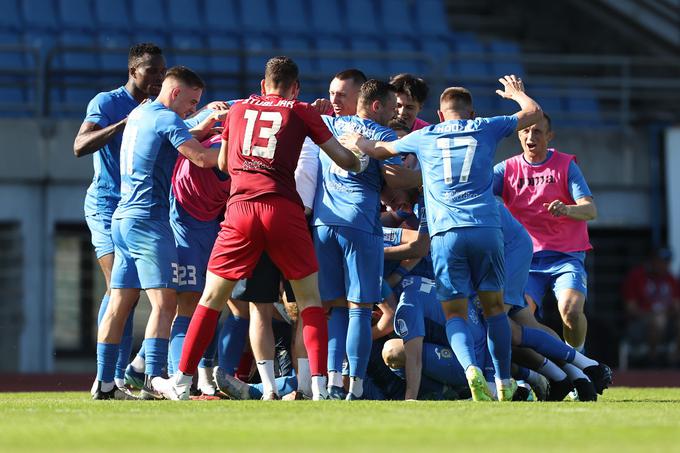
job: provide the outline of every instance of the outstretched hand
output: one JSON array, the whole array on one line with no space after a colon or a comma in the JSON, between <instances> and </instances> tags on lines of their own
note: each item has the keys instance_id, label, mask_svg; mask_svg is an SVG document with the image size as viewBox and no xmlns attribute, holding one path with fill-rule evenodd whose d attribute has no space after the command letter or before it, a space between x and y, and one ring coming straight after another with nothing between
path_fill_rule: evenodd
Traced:
<instances>
[{"instance_id":1,"label":"outstretched hand","mask_svg":"<svg viewBox=\"0 0 680 453\"><path fill-rule=\"evenodd\" d=\"M567 216L568 211L568 207L563 202L558 200L554 200L553 202L549 203L543 203L543 207L546 208L549 213L555 217Z\"/></svg>"},{"instance_id":2,"label":"outstretched hand","mask_svg":"<svg viewBox=\"0 0 680 453\"><path fill-rule=\"evenodd\" d=\"M500 83L504 86L504 90L496 90L496 93L500 96L506 99L514 99L517 94L525 92L524 86L522 80L514 75L507 75L498 79Z\"/></svg>"},{"instance_id":3,"label":"outstretched hand","mask_svg":"<svg viewBox=\"0 0 680 453\"><path fill-rule=\"evenodd\" d=\"M213 101L209 103L204 107L213 110L229 110L230 107L228 103L224 101Z\"/></svg>"},{"instance_id":4,"label":"outstretched hand","mask_svg":"<svg viewBox=\"0 0 680 453\"><path fill-rule=\"evenodd\" d=\"M339 141L343 146L356 154L362 152L358 145L359 141L364 137L360 134L355 132L350 132L344 134L338 138Z\"/></svg>"},{"instance_id":5,"label":"outstretched hand","mask_svg":"<svg viewBox=\"0 0 680 453\"><path fill-rule=\"evenodd\" d=\"M331 102L326 99L320 98L311 103L311 105L320 115L330 114L333 112L333 108Z\"/></svg>"}]
</instances>

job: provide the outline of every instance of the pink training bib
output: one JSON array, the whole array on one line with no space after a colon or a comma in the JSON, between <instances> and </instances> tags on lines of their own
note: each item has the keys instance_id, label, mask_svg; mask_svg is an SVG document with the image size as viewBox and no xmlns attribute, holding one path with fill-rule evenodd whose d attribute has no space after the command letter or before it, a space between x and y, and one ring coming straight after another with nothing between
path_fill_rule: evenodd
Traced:
<instances>
[{"instance_id":1,"label":"pink training bib","mask_svg":"<svg viewBox=\"0 0 680 453\"><path fill-rule=\"evenodd\" d=\"M589 241L586 221L575 220L565 216L554 218L542 204L558 200L568 204L574 204L568 186L568 172L570 163L576 160L575 156L552 150L553 154L547 161L539 165L532 165L526 162L522 154L507 159L504 176L503 199L510 212L528 231L532 239L534 252L545 250L568 253L593 249Z\"/></svg>"}]
</instances>

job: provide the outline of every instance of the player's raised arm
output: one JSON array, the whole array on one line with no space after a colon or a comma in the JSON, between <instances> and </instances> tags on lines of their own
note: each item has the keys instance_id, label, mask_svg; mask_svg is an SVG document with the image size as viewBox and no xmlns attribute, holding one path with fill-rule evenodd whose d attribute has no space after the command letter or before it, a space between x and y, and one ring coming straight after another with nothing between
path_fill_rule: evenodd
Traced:
<instances>
[{"instance_id":1,"label":"player's raised arm","mask_svg":"<svg viewBox=\"0 0 680 453\"><path fill-rule=\"evenodd\" d=\"M369 140L357 133L347 133L340 137L340 143L353 152L360 152L378 160L383 160L400 154L396 151L395 143L399 142L400 140L389 142L375 141Z\"/></svg>"},{"instance_id":2,"label":"player's raised arm","mask_svg":"<svg viewBox=\"0 0 680 453\"><path fill-rule=\"evenodd\" d=\"M504 86L504 90L495 90L498 95L506 99L510 99L518 103L521 109L516 115L518 120L517 125L517 131L524 129L538 122L542 117L542 111L540 105L526 94L522 80L513 75L507 75L500 78L499 82Z\"/></svg>"},{"instance_id":3,"label":"player's raised arm","mask_svg":"<svg viewBox=\"0 0 680 453\"><path fill-rule=\"evenodd\" d=\"M358 173L363 171L368 166L368 159L362 159L358 153L343 146L335 137L331 137L329 140L319 146L339 167L347 171Z\"/></svg>"},{"instance_id":4,"label":"player's raised arm","mask_svg":"<svg viewBox=\"0 0 680 453\"><path fill-rule=\"evenodd\" d=\"M177 148L179 152L189 159L193 163L199 167L204 168L211 168L218 165L218 157L219 151L215 149L202 147L204 146L195 139L190 139L182 144Z\"/></svg>"},{"instance_id":5,"label":"player's raised arm","mask_svg":"<svg viewBox=\"0 0 680 453\"><path fill-rule=\"evenodd\" d=\"M223 122L228 114L228 109L223 110L216 110L208 115L207 117L194 127L189 130L197 140L202 141L217 133L221 133L221 130L216 130L214 127L217 122Z\"/></svg>"}]
</instances>

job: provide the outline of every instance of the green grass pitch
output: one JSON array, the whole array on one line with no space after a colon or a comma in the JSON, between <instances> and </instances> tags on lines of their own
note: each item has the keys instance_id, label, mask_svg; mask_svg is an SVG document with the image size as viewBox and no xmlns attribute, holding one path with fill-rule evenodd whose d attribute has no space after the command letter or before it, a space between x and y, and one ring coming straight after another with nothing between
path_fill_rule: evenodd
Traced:
<instances>
[{"instance_id":1,"label":"green grass pitch","mask_svg":"<svg viewBox=\"0 0 680 453\"><path fill-rule=\"evenodd\" d=\"M164 451L361 451L384 452L419 451L567 451L571 452L610 451L618 453L632 451L680 451L680 389L654 389L612 388L596 403L475 403L466 401L454 402L325 402L195 401L191 402L91 401L86 393L0 393L0 451Z\"/></svg>"}]
</instances>

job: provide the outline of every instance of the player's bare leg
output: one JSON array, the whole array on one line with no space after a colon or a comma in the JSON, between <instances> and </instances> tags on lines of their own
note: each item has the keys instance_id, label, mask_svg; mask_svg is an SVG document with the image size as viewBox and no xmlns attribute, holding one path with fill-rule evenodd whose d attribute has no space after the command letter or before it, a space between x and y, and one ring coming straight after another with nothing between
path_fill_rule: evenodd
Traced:
<instances>
[{"instance_id":1,"label":"player's bare leg","mask_svg":"<svg viewBox=\"0 0 680 453\"><path fill-rule=\"evenodd\" d=\"M488 340L488 346L494 366L496 374L496 383L498 391L499 400L504 401L510 401L517 386L511 378L510 368L511 362L511 347L512 339L510 325L506 314L502 291L479 291L478 294L484 316L487 322Z\"/></svg>"},{"instance_id":2,"label":"player's bare leg","mask_svg":"<svg viewBox=\"0 0 680 453\"><path fill-rule=\"evenodd\" d=\"M560 292L558 300L558 307L563 323L563 333L565 341L571 346L578 351L582 351L585 343L587 328L587 320L584 312L585 296L582 292L572 289L565 289Z\"/></svg>"},{"instance_id":3,"label":"player's bare leg","mask_svg":"<svg viewBox=\"0 0 680 453\"><path fill-rule=\"evenodd\" d=\"M263 399L280 399L277 390L275 379L274 365L275 345L272 322L274 308L273 304L267 303L250 303L250 315L249 334L251 347L263 385Z\"/></svg>"},{"instance_id":4,"label":"player's bare leg","mask_svg":"<svg viewBox=\"0 0 680 453\"><path fill-rule=\"evenodd\" d=\"M140 289L124 288L119 289L112 289L109 303L98 329L97 343L120 343L125 323L129 314L138 298L140 293Z\"/></svg>"},{"instance_id":5,"label":"player's bare leg","mask_svg":"<svg viewBox=\"0 0 680 453\"><path fill-rule=\"evenodd\" d=\"M309 366L312 377L312 395L314 400L327 399L328 395L326 387L326 381L328 345L328 328L324 311L320 298L318 286L318 274L314 273L300 280L289 280L296 298L303 327L303 339L309 360Z\"/></svg>"}]
</instances>

